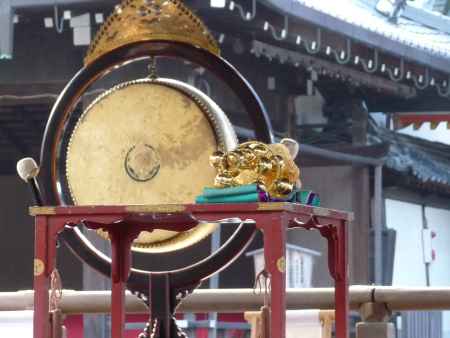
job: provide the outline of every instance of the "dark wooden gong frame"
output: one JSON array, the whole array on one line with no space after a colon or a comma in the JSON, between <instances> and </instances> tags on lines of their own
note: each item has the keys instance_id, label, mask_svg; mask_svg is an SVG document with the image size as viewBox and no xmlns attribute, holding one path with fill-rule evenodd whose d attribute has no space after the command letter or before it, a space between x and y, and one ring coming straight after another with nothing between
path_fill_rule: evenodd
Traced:
<instances>
[{"instance_id":1,"label":"dark wooden gong frame","mask_svg":"<svg viewBox=\"0 0 450 338\"><path fill-rule=\"evenodd\" d=\"M120 48L107 54L80 70L65 88L58 99L53 108L47 125L41 150L41 170L39 178L43 184L42 192L44 204L49 205L63 205L61 193L56 186L61 183L57 171L57 149L63 133L64 126L75 106L88 87L108 72L114 67L139 58L154 56L160 56L179 57L196 63L208 69L228 85L243 104L251 119L255 129L257 139L267 143L273 143L273 135L270 121L261 100L251 86L234 67L225 60L207 51L187 44L161 41L157 42L140 42ZM95 253L91 247L87 245L86 240L78 228L64 235L66 243L85 261L97 270L109 276L109 262L105 261L106 256L96 249ZM158 257L162 254L154 253L151 257Z\"/></svg>"},{"instance_id":2,"label":"dark wooden gong frame","mask_svg":"<svg viewBox=\"0 0 450 338\"><path fill-rule=\"evenodd\" d=\"M62 191L57 188L61 181L57 170L58 156L58 147L63 136L64 126L81 97L92 84L116 67L137 59L155 56L177 57L191 61L207 69L228 85L241 102L249 115L253 124L257 139L270 144L274 140L270 121L261 100L251 86L234 67L225 60L207 51L187 44L164 41L145 41L127 45L110 52L84 67L78 72L61 93L52 110L45 132L41 150L40 171L39 179L42 184L43 201L45 205L64 205ZM180 300L177 294L185 295L193 290L205 279L227 266L239 256L252 240L256 231L256 224L251 223L241 224L226 243L212 255L193 265L178 270L153 272L134 269L129 269L130 274L126 276L128 287L132 290L153 298L151 305L151 325L159 330L158 337L173 338L179 332L173 319L173 313ZM97 271L107 276L112 276L111 261L108 257L92 246L75 224L70 224L58 235L80 259ZM126 245L120 240L112 241L114 255L114 245ZM153 253L148 255L163 257L165 253ZM91 229L103 226L89 224ZM167 296L158 298L162 291ZM110 237L118 236L110 231ZM126 224L127 220L120 220ZM146 227L152 226L149 222Z\"/></svg>"}]
</instances>

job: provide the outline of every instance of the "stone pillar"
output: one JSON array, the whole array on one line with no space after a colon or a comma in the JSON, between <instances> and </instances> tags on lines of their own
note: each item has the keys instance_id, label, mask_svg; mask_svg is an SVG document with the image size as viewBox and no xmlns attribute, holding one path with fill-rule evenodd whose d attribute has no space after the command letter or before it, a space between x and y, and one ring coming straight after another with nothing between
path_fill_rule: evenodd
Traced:
<instances>
[{"instance_id":1,"label":"stone pillar","mask_svg":"<svg viewBox=\"0 0 450 338\"><path fill-rule=\"evenodd\" d=\"M361 306L359 310L362 320L362 322L357 323L356 328L356 338L394 338L396 337L394 324L389 322L388 321L391 315L391 313L386 304L382 303L366 303Z\"/></svg>"}]
</instances>

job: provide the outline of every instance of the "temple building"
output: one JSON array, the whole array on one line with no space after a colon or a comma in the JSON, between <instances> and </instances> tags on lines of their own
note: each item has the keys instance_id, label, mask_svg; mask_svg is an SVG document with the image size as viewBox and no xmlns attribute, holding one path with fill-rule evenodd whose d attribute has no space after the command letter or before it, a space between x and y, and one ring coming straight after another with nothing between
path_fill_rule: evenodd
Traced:
<instances>
[{"instance_id":1,"label":"temple building","mask_svg":"<svg viewBox=\"0 0 450 338\"><path fill-rule=\"evenodd\" d=\"M239 70L260 96L268 112L277 140L288 137L299 141L300 151L297 160L304 189L316 192L325 208L353 211L355 217L349 231L349 263L350 283L355 285L432 286L449 286L450 277L450 145L407 135L401 132L405 128L450 126L450 1L341 0L337 1L295 0L185 0L186 4L205 22L220 45L221 55ZM98 29L119 1L83 0L8 0L0 2L0 191L0 264L3 268L0 280L0 291L13 291L32 288L33 229L31 217L27 216L27 208L31 201L27 187L16 177L15 166L19 159L29 156L38 159L44 129L52 106L67 82L82 66L86 49ZM229 117L241 142L254 139L255 131L241 104L213 74L190 62L178 62L175 66L164 59L156 58L157 76L177 78L194 86L214 100ZM288 233L288 242L293 251L312 255L313 262L309 269L312 287L332 287L327 264L327 243L317 232L297 231ZM415 337L421 331L421 338L450 338L449 312L400 313L393 317L401 338ZM202 287L252 288L255 280L254 255L263 245L260 236L239 260ZM58 252L65 289L109 289L109 282L84 266L62 245ZM84 96L78 109L83 110L106 88L132 78L149 76L148 62L144 61L104 78ZM206 245L196 248L194 254L208 252L230 236L227 229ZM85 321L85 334L104 330L107 321ZM189 317L191 324L206 323L211 318ZM91 237L107 252L108 242ZM179 262L184 258L173 254L170 259ZM220 330L230 330L228 326L222 325ZM243 330L249 327L236 325Z\"/></svg>"}]
</instances>

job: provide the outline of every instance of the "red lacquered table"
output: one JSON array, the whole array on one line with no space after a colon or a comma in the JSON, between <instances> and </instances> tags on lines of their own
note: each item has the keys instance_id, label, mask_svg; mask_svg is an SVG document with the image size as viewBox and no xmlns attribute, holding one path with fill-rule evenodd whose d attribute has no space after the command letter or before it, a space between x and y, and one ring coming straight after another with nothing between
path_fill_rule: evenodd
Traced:
<instances>
[{"instance_id":1,"label":"red lacquered table","mask_svg":"<svg viewBox=\"0 0 450 338\"><path fill-rule=\"evenodd\" d=\"M34 300L34 338L51 338L49 315L49 278L55 266L57 236L67 225L74 226L81 222L93 229L100 227L109 232L112 248L111 276L112 282L112 338L122 338L124 333L125 309L124 296L131 265L130 250L132 242L141 231L159 229L180 231L189 229L181 223L171 225L170 222L160 222L158 226L143 225L138 222L129 222L126 227L120 222L126 218L131 219L173 219L187 217L203 221L215 221L228 218L252 219L264 235L264 251L266 267L271 279L270 303L271 307L271 338L285 338L285 312L286 298L285 287L286 283L285 274L286 231L290 228L316 229L328 241L328 264L330 273L335 282L336 326L336 338L348 338L348 284L347 249L347 226L354 216L350 213L292 203L250 203L248 204L215 204L104 206L31 207L29 212L35 219Z\"/></svg>"}]
</instances>

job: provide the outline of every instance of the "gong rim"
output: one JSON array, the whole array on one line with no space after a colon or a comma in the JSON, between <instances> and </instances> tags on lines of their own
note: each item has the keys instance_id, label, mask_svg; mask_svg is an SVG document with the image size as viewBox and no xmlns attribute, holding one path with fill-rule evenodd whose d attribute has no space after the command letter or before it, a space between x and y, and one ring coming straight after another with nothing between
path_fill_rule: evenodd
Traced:
<instances>
[{"instance_id":1,"label":"gong rim","mask_svg":"<svg viewBox=\"0 0 450 338\"><path fill-rule=\"evenodd\" d=\"M143 78L118 84L101 94L82 112L74 126L70 130L66 130L69 139L64 155L65 169L61 170L65 177L68 193L73 204L109 204L114 205L123 203L114 200L114 195L111 200L107 201L99 197L99 193L104 190L96 186L96 194L88 194L88 202L80 203L80 192L76 193L80 183L85 186L92 187L84 178L86 174L86 169L81 171L73 167L71 157L79 158L80 146L77 153L73 154L74 142L80 141L79 131L87 122L90 116L96 113L105 114L104 108L100 108L100 112L94 110L100 105L104 105L106 100L117 93L131 89L131 95L135 86L149 86L145 90L154 90L155 86L172 89L191 99L204 118L214 131L213 135L216 141L215 148L210 153L217 150L226 151L233 150L239 144L231 123L220 107L210 98L193 87L177 80L162 78ZM163 230L155 230L150 233L146 232L140 234L138 239L134 241L132 248L133 252L148 253L163 253L177 251L191 246L204 240L217 229L218 224L212 223L202 223L188 231L163 235ZM77 189L74 188L73 176L78 172L83 172L82 179L76 180ZM97 234L105 240L109 239L108 233L97 229ZM90 143L82 148L84 163L86 152L92 147ZM158 240L151 241L151 237L158 235L165 237ZM125 204L131 204L144 203L140 201L133 200ZM146 180L140 180L133 177L135 181L145 184ZM120 167L130 175L125 165ZM156 188L153 184L152 188L146 187L149 192ZM190 200L184 203L192 203L195 196ZM172 201L172 203L180 203L180 200ZM205 161L209 161L209 152ZM112 112L107 112L109 119ZM161 163L161 171L165 166ZM120 115L127 113L120 111ZM164 200L163 204L170 203ZM112 133L117 134L117 129ZM96 142L95 147L99 146ZM113 126L117 125L116 121ZM196 194L200 194L199 190Z\"/></svg>"},{"instance_id":2,"label":"gong rim","mask_svg":"<svg viewBox=\"0 0 450 338\"><path fill-rule=\"evenodd\" d=\"M199 48L186 44L167 41L151 42L144 41L121 47L103 56L87 66L82 68L72 79L60 95L53 108L47 125L41 150L41 168L40 177L45 183L42 189L44 204L49 205L62 205L62 198L56 175L57 159L56 155L58 144L64 124L78 102L89 86L117 66L134 60L156 56L180 57L198 64L209 70L226 83L239 99L250 116L256 132L256 138L263 142L273 143L273 135L270 121L263 105L258 96L238 71L225 60ZM110 262L99 254L82 233L79 229L65 231L66 242L78 256L88 258L88 251L92 257L90 264L95 269L102 272L110 272ZM250 242L254 234L241 227L234 233L233 238L239 238L242 244L240 248L231 245L227 246L236 255ZM163 258L163 254L154 253L148 255ZM143 274L140 270L132 269L132 274ZM226 247L222 247L221 252L230 254Z\"/></svg>"}]
</instances>

